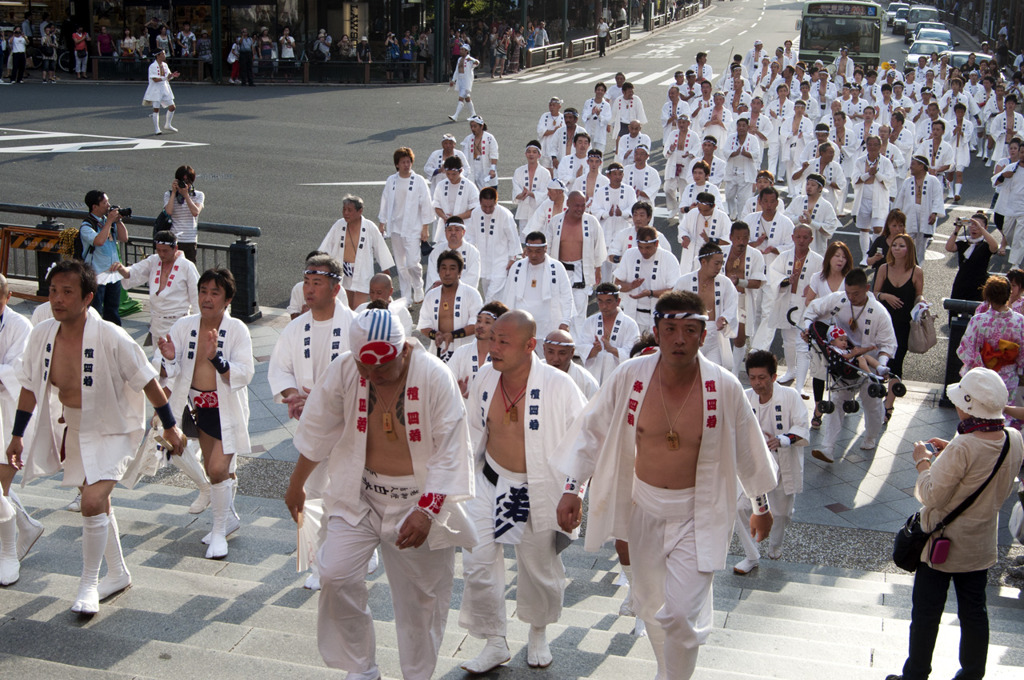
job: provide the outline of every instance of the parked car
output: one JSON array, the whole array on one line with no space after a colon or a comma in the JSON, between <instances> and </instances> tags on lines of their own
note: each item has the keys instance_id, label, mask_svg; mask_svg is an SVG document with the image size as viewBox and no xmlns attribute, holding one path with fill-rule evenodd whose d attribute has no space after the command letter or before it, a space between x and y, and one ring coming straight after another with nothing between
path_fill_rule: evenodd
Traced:
<instances>
[{"instance_id":1,"label":"parked car","mask_svg":"<svg viewBox=\"0 0 1024 680\"><path fill-rule=\"evenodd\" d=\"M918 24L925 21L940 22L940 18L938 10L934 6L919 5L915 5L910 8L907 17L907 21L905 31L905 43L910 43Z\"/></svg>"},{"instance_id":2,"label":"parked car","mask_svg":"<svg viewBox=\"0 0 1024 680\"><path fill-rule=\"evenodd\" d=\"M929 56L933 53L940 54L948 50L946 43L937 41L923 40L918 40L913 43L908 50L903 51L915 60L919 56Z\"/></svg>"},{"instance_id":3,"label":"parked car","mask_svg":"<svg viewBox=\"0 0 1024 680\"><path fill-rule=\"evenodd\" d=\"M893 2L888 5L885 15L887 26L893 26L896 15L899 9L905 9L909 10L910 5L898 2Z\"/></svg>"},{"instance_id":4,"label":"parked car","mask_svg":"<svg viewBox=\"0 0 1024 680\"><path fill-rule=\"evenodd\" d=\"M894 18L892 31L894 35L899 34L906 34L907 17L909 13L909 7L905 7L897 10Z\"/></svg>"},{"instance_id":5,"label":"parked car","mask_svg":"<svg viewBox=\"0 0 1024 680\"><path fill-rule=\"evenodd\" d=\"M944 52L959 46L959 42L954 42L949 31L944 29L922 28L919 27L916 33L912 44L922 40L930 42L940 42L946 45Z\"/></svg>"},{"instance_id":6,"label":"parked car","mask_svg":"<svg viewBox=\"0 0 1024 680\"><path fill-rule=\"evenodd\" d=\"M985 58L977 52L950 50L944 52L940 53L940 57L943 56L947 57L950 65L955 68L960 69L966 64L971 54L975 54L977 62Z\"/></svg>"}]
</instances>

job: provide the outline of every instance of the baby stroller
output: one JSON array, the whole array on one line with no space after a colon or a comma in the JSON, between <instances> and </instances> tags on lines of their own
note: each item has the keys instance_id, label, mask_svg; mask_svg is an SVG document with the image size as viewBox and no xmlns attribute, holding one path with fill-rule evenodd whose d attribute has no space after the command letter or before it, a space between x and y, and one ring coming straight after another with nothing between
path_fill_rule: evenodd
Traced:
<instances>
[{"instance_id":1,"label":"baby stroller","mask_svg":"<svg viewBox=\"0 0 1024 680\"><path fill-rule=\"evenodd\" d=\"M874 398L885 398L887 394L886 377L873 372L863 370L855 359L844 355L830 344L828 337L829 326L821 322L815 322L808 331L812 353L812 364L817 361L824 366L826 395L817 406L821 414L829 414L835 411L835 403L832 399L832 391L848 391L856 393L867 383L868 395ZM844 413L851 414L858 412L861 404L855 399L844 400L842 407ZM903 397L906 393L906 388L901 381L892 385L892 390L896 397Z\"/></svg>"}]
</instances>

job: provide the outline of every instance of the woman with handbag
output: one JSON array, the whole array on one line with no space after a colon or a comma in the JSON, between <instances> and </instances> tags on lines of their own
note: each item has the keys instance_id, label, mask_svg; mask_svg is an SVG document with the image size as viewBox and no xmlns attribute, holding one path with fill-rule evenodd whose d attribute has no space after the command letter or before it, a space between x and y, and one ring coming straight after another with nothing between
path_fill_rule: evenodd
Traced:
<instances>
[{"instance_id":1,"label":"woman with handbag","mask_svg":"<svg viewBox=\"0 0 1024 680\"><path fill-rule=\"evenodd\" d=\"M903 362L908 350L908 341L911 323L911 312L916 303L923 300L923 285L924 271L917 263L914 241L911 237L905 234L901 234L894 237L889 245L885 263L878 269L873 286L873 293L889 313L897 339L897 352L888 364L891 374L889 386L903 378ZM894 391L889 389L885 402L885 423L892 417L895 396Z\"/></svg>"},{"instance_id":2,"label":"woman with handbag","mask_svg":"<svg viewBox=\"0 0 1024 680\"><path fill-rule=\"evenodd\" d=\"M997 560L997 528L999 508L1012 492L1024 458L1024 444L1019 431L1003 428L1003 411L1008 394L999 375L987 368L971 369L959 383L948 386L947 395L955 406L960 420L955 438L948 442L937 438L915 444L913 456L919 474L914 494L923 505L920 515L923 532L932 532L923 549L914 582L908 656L900 675L889 675L885 680L926 680L931 670L931 660L950 581L956 589L960 635L958 678L977 679L984 677L990 636L986 606L987 571ZM937 452L933 459L927 448L929 443Z\"/></svg>"}]
</instances>

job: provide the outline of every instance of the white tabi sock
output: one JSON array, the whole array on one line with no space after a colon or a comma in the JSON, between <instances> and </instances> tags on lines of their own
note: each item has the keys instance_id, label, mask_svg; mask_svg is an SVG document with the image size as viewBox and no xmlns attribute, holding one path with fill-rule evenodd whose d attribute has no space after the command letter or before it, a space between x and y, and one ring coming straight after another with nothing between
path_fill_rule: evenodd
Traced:
<instances>
[{"instance_id":1,"label":"white tabi sock","mask_svg":"<svg viewBox=\"0 0 1024 680\"><path fill-rule=\"evenodd\" d=\"M213 511L213 526L210 543L206 555L206 559L221 559L227 556L228 548L226 540L226 530L231 507L232 481L229 479L217 484L213 484L211 488L211 503Z\"/></svg>"},{"instance_id":2,"label":"white tabi sock","mask_svg":"<svg viewBox=\"0 0 1024 680\"><path fill-rule=\"evenodd\" d=\"M961 195L962 187L962 183L958 183L954 184L954 192L955 196L959 196Z\"/></svg>"},{"instance_id":3,"label":"white tabi sock","mask_svg":"<svg viewBox=\"0 0 1024 680\"><path fill-rule=\"evenodd\" d=\"M97 589L101 600L106 598L128 587L131 583L131 577L124 560L122 548L119 537L119 531L113 508L109 514L109 526L104 554L107 568L106 574L100 582Z\"/></svg>"},{"instance_id":4,"label":"white tabi sock","mask_svg":"<svg viewBox=\"0 0 1024 680\"><path fill-rule=\"evenodd\" d=\"M871 231L859 230L859 243L862 255L861 260L862 262L866 261L868 250L869 250L873 239L873 235Z\"/></svg>"},{"instance_id":5,"label":"white tabi sock","mask_svg":"<svg viewBox=\"0 0 1024 680\"><path fill-rule=\"evenodd\" d=\"M166 118L165 122L164 129L175 132L178 130L172 126L171 122L173 118L175 112L172 110L168 110L166 114Z\"/></svg>"},{"instance_id":6,"label":"white tabi sock","mask_svg":"<svg viewBox=\"0 0 1024 680\"><path fill-rule=\"evenodd\" d=\"M633 606L632 589L632 571L630 565L620 565L624 576L626 580L627 590L625 597L620 605L619 612L619 616L635 616L635 610Z\"/></svg>"},{"instance_id":7,"label":"white tabi sock","mask_svg":"<svg viewBox=\"0 0 1024 680\"><path fill-rule=\"evenodd\" d=\"M470 99L467 103L470 118L471 117L475 115L476 115L475 110L474 102Z\"/></svg>"},{"instance_id":8,"label":"white tabi sock","mask_svg":"<svg viewBox=\"0 0 1024 680\"><path fill-rule=\"evenodd\" d=\"M6 586L14 583L20 578L20 563L17 556L17 527L16 520L14 516L0 523L0 585Z\"/></svg>"},{"instance_id":9,"label":"white tabi sock","mask_svg":"<svg viewBox=\"0 0 1024 680\"><path fill-rule=\"evenodd\" d=\"M83 566L78 595L72 607L72 611L84 614L95 614L99 607L99 597L97 588L99 579L99 573L106 545L109 528L109 515L104 514L83 518L83 536L82 540Z\"/></svg>"},{"instance_id":10,"label":"white tabi sock","mask_svg":"<svg viewBox=\"0 0 1024 680\"><path fill-rule=\"evenodd\" d=\"M150 115L150 116L153 121L155 134L159 135L161 132L159 124L159 113L155 112Z\"/></svg>"},{"instance_id":11,"label":"white tabi sock","mask_svg":"<svg viewBox=\"0 0 1024 680\"><path fill-rule=\"evenodd\" d=\"M453 115L453 118L458 119L459 115L462 110L464 106L464 102L461 100L459 100L455 111Z\"/></svg>"},{"instance_id":12,"label":"white tabi sock","mask_svg":"<svg viewBox=\"0 0 1024 680\"><path fill-rule=\"evenodd\" d=\"M742 372L746 371L744 361L746 354L746 346L740 347L733 346L732 350L733 364L733 372L738 378Z\"/></svg>"}]
</instances>

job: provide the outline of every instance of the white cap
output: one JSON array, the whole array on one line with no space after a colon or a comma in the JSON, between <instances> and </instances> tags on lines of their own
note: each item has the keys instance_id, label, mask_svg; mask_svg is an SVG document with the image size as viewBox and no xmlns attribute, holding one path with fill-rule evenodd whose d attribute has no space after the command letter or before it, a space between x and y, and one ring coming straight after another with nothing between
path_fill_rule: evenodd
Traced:
<instances>
[{"instance_id":1,"label":"white cap","mask_svg":"<svg viewBox=\"0 0 1024 680\"><path fill-rule=\"evenodd\" d=\"M368 309L357 315L349 327L350 346L357 361L366 365L379 365L387 363L398 357L405 343L405 333L403 325L392 314L389 310L379 309Z\"/></svg>"},{"instance_id":2,"label":"white cap","mask_svg":"<svg viewBox=\"0 0 1024 680\"><path fill-rule=\"evenodd\" d=\"M988 368L979 367L970 370L964 375L959 383L949 385L946 390L947 396L955 406L974 417L985 419L1003 419L1003 411L1008 399L1008 390L999 374Z\"/></svg>"}]
</instances>

